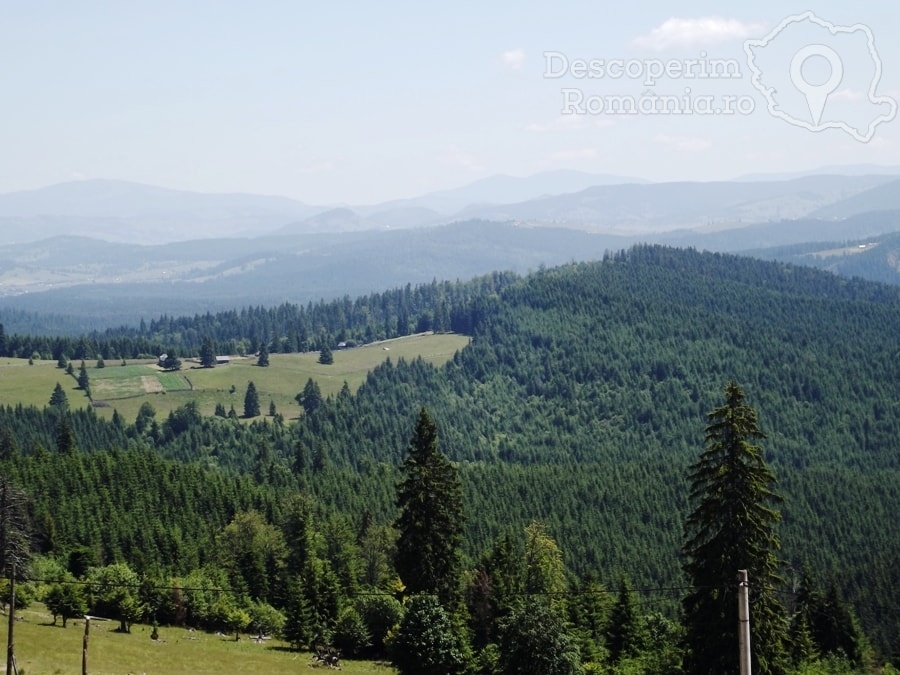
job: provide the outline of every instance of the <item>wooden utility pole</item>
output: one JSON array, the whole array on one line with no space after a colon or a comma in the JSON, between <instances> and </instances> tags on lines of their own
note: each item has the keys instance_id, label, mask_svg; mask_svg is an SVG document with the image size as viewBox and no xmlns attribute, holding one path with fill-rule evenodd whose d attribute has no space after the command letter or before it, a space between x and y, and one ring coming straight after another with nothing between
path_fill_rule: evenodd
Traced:
<instances>
[{"instance_id":1,"label":"wooden utility pole","mask_svg":"<svg viewBox=\"0 0 900 675\"><path fill-rule=\"evenodd\" d=\"M15 606L15 559L11 563L10 586L10 596L8 620L8 641L7 650L6 673L10 675L15 672L14 661L14 638Z\"/></svg>"},{"instance_id":2,"label":"wooden utility pole","mask_svg":"<svg viewBox=\"0 0 900 675\"><path fill-rule=\"evenodd\" d=\"M109 621L111 620L97 616L92 616L84 614L85 628L83 639L82 664L82 675L87 675L88 671L88 651L90 628L90 623L92 619L99 621Z\"/></svg>"},{"instance_id":3,"label":"wooden utility pole","mask_svg":"<svg viewBox=\"0 0 900 675\"><path fill-rule=\"evenodd\" d=\"M82 675L87 675L88 671L88 649L91 617L87 615L84 616L85 622L85 627L83 639L82 668Z\"/></svg>"},{"instance_id":4,"label":"wooden utility pole","mask_svg":"<svg viewBox=\"0 0 900 675\"><path fill-rule=\"evenodd\" d=\"M747 570L738 570L738 621L739 643L740 675L751 675L750 621L749 612L749 596L748 591L749 587Z\"/></svg>"}]
</instances>

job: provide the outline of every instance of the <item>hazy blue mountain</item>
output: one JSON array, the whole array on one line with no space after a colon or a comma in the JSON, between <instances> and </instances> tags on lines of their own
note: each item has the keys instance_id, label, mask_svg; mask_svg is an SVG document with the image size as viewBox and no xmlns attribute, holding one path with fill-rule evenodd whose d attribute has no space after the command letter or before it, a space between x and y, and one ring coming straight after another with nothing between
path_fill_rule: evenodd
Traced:
<instances>
[{"instance_id":1,"label":"hazy blue mountain","mask_svg":"<svg viewBox=\"0 0 900 675\"><path fill-rule=\"evenodd\" d=\"M876 211L900 211L900 179L895 179L889 182L879 185L867 190L816 210L812 215L819 218L845 218L867 212Z\"/></svg>"},{"instance_id":2,"label":"hazy blue mountain","mask_svg":"<svg viewBox=\"0 0 900 675\"><path fill-rule=\"evenodd\" d=\"M26 285L22 280L31 268L22 260L39 247L0 247L0 264L18 280L15 287L0 273L0 322L4 308L97 317L101 323L115 325L165 313L187 314L242 306L307 301L367 293L408 283L463 279L497 270L527 271L545 265L600 258L608 250L618 250L633 242L622 238L559 228L519 227L509 223L474 221L433 228L269 237L237 240L207 240L175 246L134 247L97 244L99 259L87 266L92 244L82 239L43 243L57 252L45 259L45 267ZM173 255L190 251L190 261ZM67 257L66 250L84 257Z\"/></svg>"},{"instance_id":3,"label":"hazy blue mountain","mask_svg":"<svg viewBox=\"0 0 900 675\"><path fill-rule=\"evenodd\" d=\"M544 196L574 193L592 186L634 183L648 183L645 179L604 174L595 174L571 170L558 170L538 173L530 176L520 177L505 175L496 175L481 179L457 188L433 192L411 199L392 201L377 205L357 208L363 214L401 207L422 207L446 215L455 214L469 206L483 204L504 204L524 201Z\"/></svg>"},{"instance_id":4,"label":"hazy blue mountain","mask_svg":"<svg viewBox=\"0 0 900 675\"><path fill-rule=\"evenodd\" d=\"M807 176L826 175L860 176L873 175L900 175L900 166L892 165L862 164L854 165L830 165L810 170L793 172L773 173L763 173L747 174L733 179L737 181L778 181L791 180Z\"/></svg>"},{"instance_id":5,"label":"hazy blue mountain","mask_svg":"<svg viewBox=\"0 0 900 675\"><path fill-rule=\"evenodd\" d=\"M458 188L431 193L414 199L392 201L377 205L333 207L308 205L285 197L242 194L204 194L118 180L95 179L63 183L38 189L0 194L0 227L9 243L30 242L56 236L82 236L124 243L155 244L199 238L258 236L278 230L282 233L298 233L417 227L447 222L448 216L473 203L502 203L520 201L541 195L574 192L589 186L640 180L622 177L590 174L574 171L552 171L525 177L492 176Z\"/></svg>"},{"instance_id":6,"label":"hazy blue mountain","mask_svg":"<svg viewBox=\"0 0 900 675\"><path fill-rule=\"evenodd\" d=\"M346 232L370 230L407 229L442 223L447 219L435 211L423 207L407 206L387 209L364 215L355 210L345 207L328 210L301 221L289 223L276 230L273 235L290 235L316 233Z\"/></svg>"},{"instance_id":7,"label":"hazy blue mountain","mask_svg":"<svg viewBox=\"0 0 900 675\"><path fill-rule=\"evenodd\" d=\"M148 243L185 240L189 238L233 236L249 233L259 235L292 220L308 217L324 209L282 197L241 194L208 194L183 191L123 181L94 179L64 183L39 189L0 194L0 223L7 242L21 242L61 235L79 235L120 242Z\"/></svg>"},{"instance_id":8,"label":"hazy blue mountain","mask_svg":"<svg viewBox=\"0 0 900 675\"><path fill-rule=\"evenodd\" d=\"M833 219L803 218L753 224L710 232L691 230L682 230L646 237L650 241L682 247L690 246L714 251L735 252L799 244L807 242L846 242L897 231L900 227L900 211L873 211L838 220Z\"/></svg>"},{"instance_id":9,"label":"hazy blue mountain","mask_svg":"<svg viewBox=\"0 0 900 675\"><path fill-rule=\"evenodd\" d=\"M82 236L121 243L158 244L195 239L257 237L269 234L304 234L416 228L472 219L519 222L634 235L682 229L723 229L744 224L810 217L834 218L883 208L899 208L896 175L817 175L787 181L684 183L643 183L631 178L557 170L526 177L493 176L456 189L376 205L331 207L307 205L287 198L239 194L201 194L120 181L89 180L0 195L0 223L8 243L32 242L57 236Z\"/></svg>"},{"instance_id":10,"label":"hazy blue mountain","mask_svg":"<svg viewBox=\"0 0 900 675\"><path fill-rule=\"evenodd\" d=\"M763 259L815 267L848 277L855 277L900 286L900 230L855 241L814 242L757 250L747 251L746 254Z\"/></svg>"},{"instance_id":11,"label":"hazy blue mountain","mask_svg":"<svg viewBox=\"0 0 900 675\"><path fill-rule=\"evenodd\" d=\"M804 217L823 207L893 180L893 176L810 176L787 181L751 182L694 182L595 186L574 194L556 195L503 206L469 207L459 214L463 218L482 218L552 224L623 233L657 232L682 228L711 228L733 226L740 223L760 222Z\"/></svg>"},{"instance_id":12,"label":"hazy blue mountain","mask_svg":"<svg viewBox=\"0 0 900 675\"><path fill-rule=\"evenodd\" d=\"M681 230L663 233L622 236L563 227L523 226L508 222L466 221L436 227L343 231L338 226L361 218L351 210L332 210L321 215L319 222L328 232L287 234L265 237L197 240L171 245L112 244L83 238L64 237L33 243L0 246L0 315L4 308L98 317L101 322L117 324L163 313L191 313L239 306L307 301L366 293L406 283L461 279L498 270L528 271L544 265L593 260L643 241L724 252L745 252L817 242L879 242L881 236L900 230L900 212L873 212L842 220L802 219L760 223L712 231ZM790 262L815 265L839 273L895 283L897 251L885 246L876 253L845 261L798 257ZM810 251L840 247L816 245Z\"/></svg>"}]
</instances>

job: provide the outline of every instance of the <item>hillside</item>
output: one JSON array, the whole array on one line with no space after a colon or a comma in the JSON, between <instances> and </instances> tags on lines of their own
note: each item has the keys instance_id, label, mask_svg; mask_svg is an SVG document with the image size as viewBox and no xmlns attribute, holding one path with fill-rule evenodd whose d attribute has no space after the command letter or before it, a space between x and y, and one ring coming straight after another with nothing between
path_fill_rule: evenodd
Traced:
<instances>
[{"instance_id":1,"label":"hillside","mask_svg":"<svg viewBox=\"0 0 900 675\"><path fill-rule=\"evenodd\" d=\"M720 227L743 223L778 221L806 217L815 211L894 180L893 176L806 176L792 180L749 182L677 182L650 184L598 185L573 194L553 195L507 205L467 208L457 215L466 217L499 220L514 220L538 224L553 224L609 233L640 234L684 228ZM842 211L846 216L868 211L865 199L860 199Z\"/></svg>"},{"instance_id":2,"label":"hillside","mask_svg":"<svg viewBox=\"0 0 900 675\"><path fill-rule=\"evenodd\" d=\"M885 234L873 234L862 239L823 241L751 251L747 253L763 259L804 265L819 268L847 277L856 277L900 286L900 232Z\"/></svg>"},{"instance_id":3,"label":"hillside","mask_svg":"<svg viewBox=\"0 0 900 675\"><path fill-rule=\"evenodd\" d=\"M187 314L224 311L237 307L299 303L366 294L391 286L470 278L500 269L524 274L540 267L601 258L606 251L617 251L642 241L725 252L739 252L825 241L848 241L881 236L900 227L897 211L869 212L840 220L796 219L748 224L736 223L727 229L685 230L626 236L586 232L561 226L526 226L509 222L469 221L419 229L269 236L246 239L211 239L156 246L107 243L69 236L30 244L0 245L0 319L11 332L75 334L95 328L132 324L165 313ZM890 274L874 268L870 279L895 283ZM831 271L849 275L861 273L851 266L835 265ZM56 315L41 324L28 314ZM816 260L796 259L790 262L816 265Z\"/></svg>"},{"instance_id":4,"label":"hillside","mask_svg":"<svg viewBox=\"0 0 900 675\"><path fill-rule=\"evenodd\" d=\"M110 418L115 410L126 419L133 420L143 404L151 404L160 415L165 415L190 402L195 403L202 414L212 415L217 404L241 413L247 383L253 381L265 411L272 402L284 418L295 419L302 413L294 398L310 377L317 382L324 396L337 394L345 383L354 392L365 379L367 373L388 359L420 359L439 365L447 361L469 341L467 337L450 333L437 335L429 333L400 337L350 349L335 349L333 365L325 366L318 363L319 352L271 354L269 367L259 367L255 355L231 355L227 365L202 369L195 359L184 361L180 370L168 372L159 367L155 359L104 362L102 369L95 360L86 361L86 371L90 379L91 399L77 386L76 373L69 375L52 360L34 361L30 366L26 358L0 358L0 405L45 406L56 384L60 383L72 409L94 407L98 415Z\"/></svg>"},{"instance_id":5,"label":"hillside","mask_svg":"<svg viewBox=\"0 0 900 675\"><path fill-rule=\"evenodd\" d=\"M742 384L768 438L762 443L784 499L781 535L789 574L807 560L820 579L836 578L875 643L885 652L897 651L899 633L892 619L900 607L894 564L900 557L900 523L892 516L900 504L900 425L900 353L893 337L900 333L900 300L896 288L838 278L820 271L717 254L643 247L594 263L574 264L491 285L482 279L449 308L455 325L471 334L473 342L440 369L418 360L385 363L371 372L356 393L341 392L310 411L299 424L238 426L181 412L152 438L156 452L165 457L251 475L276 487L300 483L326 506L357 517L365 511L381 524L394 518L393 486L416 411L425 404L438 424L441 446L458 465L465 495L467 550L472 561L500 535L540 519L559 542L570 572L580 575L590 571L611 587L622 572L643 587L677 587L681 582L679 554L687 501L686 470L702 449L705 418L730 378ZM123 436L86 417L74 426L82 447L101 447ZM20 430L19 447L53 446L54 422L35 418ZM45 504L40 511L59 542L66 541L72 527ZM197 318L239 340L238 323L223 315ZM407 323L436 307L425 302L415 308ZM656 608L672 607L676 597L656 597ZM263 464L262 438L271 455Z\"/></svg>"}]
</instances>

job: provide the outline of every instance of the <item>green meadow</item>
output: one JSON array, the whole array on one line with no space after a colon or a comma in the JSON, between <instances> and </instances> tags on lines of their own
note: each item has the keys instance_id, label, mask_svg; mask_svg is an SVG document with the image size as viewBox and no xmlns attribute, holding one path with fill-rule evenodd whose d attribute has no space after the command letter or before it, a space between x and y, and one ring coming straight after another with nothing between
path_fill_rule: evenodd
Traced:
<instances>
[{"instance_id":1,"label":"green meadow","mask_svg":"<svg viewBox=\"0 0 900 675\"><path fill-rule=\"evenodd\" d=\"M134 420L142 403L149 402L162 420L170 411L194 400L203 414L211 415L219 402L228 410L233 406L238 415L242 415L244 398L248 383L252 381L256 387L263 416L268 416L270 402L274 402L278 413L288 419L297 418L301 410L295 399L310 377L317 381L324 396L337 393L345 381L353 392L365 381L367 373L386 360L421 358L436 365L444 363L468 343L468 337L454 334L420 334L333 352L334 364L328 365L318 364L318 352L298 354L271 354L269 367L258 367L256 357L232 356L229 364L202 369L197 362L185 358L180 371L167 372L158 368L155 361L106 361L105 367L97 369L95 361L86 361L94 407L100 416L111 417L115 409L127 421ZM88 407L91 403L74 378L58 367L55 361L35 361L30 366L27 359L0 359L0 405L47 405L56 383L60 383L66 392L71 408ZM74 363L76 375L80 363Z\"/></svg>"},{"instance_id":2,"label":"green meadow","mask_svg":"<svg viewBox=\"0 0 900 675\"><path fill-rule=\"evenodd\" d=\"M88 672L92 675L182 675L236 673L265 673L269 675L280 675L333 670L327 666L315 664L310 653L291 651L286 644L278 640L268 640L258 643L250 636L243 634L238 642L233 637L169 627L160 627L158 641L150 640L151 627L135 624L129 634L116 633L117 622L91 620L88 646ZM52 625L52 619L41 604L36 604L15 614L23 620L15 621L14 636L16 663L20 675L79 675L82 671L84 620L70 620L66 628ZM392 667L367 661L357 661L342 659L341 672L352 674L375 674L386 675L396 672ZM4 635L6 631L6 615L1 616Z\"/></svg>"}]
</instances>

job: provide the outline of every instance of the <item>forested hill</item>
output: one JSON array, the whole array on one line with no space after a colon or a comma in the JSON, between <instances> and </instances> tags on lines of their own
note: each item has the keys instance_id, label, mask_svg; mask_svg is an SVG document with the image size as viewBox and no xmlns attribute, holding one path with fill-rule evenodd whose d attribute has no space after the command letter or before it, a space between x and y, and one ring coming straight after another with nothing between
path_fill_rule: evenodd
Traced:
<instances>
[{"instance_id":1,"label":"forested hill","mask_svg":"<svg viewBox=\"0 0 900 675\"><path fill-rule=\"evenodd\" d=\"M677 582L688 466L702 450L705 419L729 378L743 384L760 413L766 453L784 493L783 554L795 569L807 559L824 579L834 575L856 601L868 627L892 633L900 603L893 564L900 556L900 524L890 516L900 506L900 346L900 300L895 289L843 280L820 272L735 257L649 247L639 248L596 264L580 264L541 271L486 298L473 315L473 342L440 372L417 362L379 368L355 396L337 399L316 412L297 430L306 445L324 444L332 461L384 481L381 466L395 466L400 460L415 407L424 403L437 419L443 448L462 465L471 537L479 550L507 526L540 518L558 536L571 569L596 571L603 579L624 571L644 583Z\"/></svg>"},{"instance_id":2,"label":"forested hill","mask_svg":"<svg viewBox=\"0 0 900 675\"><path fill-rule=\"evenodd\" d=\"M274 483L279 491L300 487L315 494L321 503L358 519L363 512L386 524L394 518L394 483L419 407L425 405L437 422L440 448L458 463L465 498L467 549L474 560L504 532L518 532L531 521L542 520L559 543L571 573L591 572L611 586L624 572L639 586L657 588L681 584L682 525L688 509L687 468L702 451L706 413L716 406L730 379L742 385L768 439L761 441L784 498L781 533L789 579L805 560L823 583L833 577L855 607L871 637L884 650L898 651L900 594L895 561L900 560L900 389L900 297L896 288L840 278L819 271L731 256L657 247L639 247L599 261L541 270L527 277L495 276L467 285L432 286L398 293L416 302L387 303L375 324L398 330L392 307L402 307L405 328L432 322L469 332L473 341L440 370L420 361L388 363L374 370L360 389L316 402L296 425L233 423L186 413L160 425L154 433L94 431L95 438L152 446L165 457L253 475L260 485ZM202 336L206 326L216 326L218 340L250 340L220 316L179 324L179 334ZM43 426L36 421L21 431L23 455L36 441L53 448L50 423L42 440L27 437ZM43 526L65 542L69 525L46 508ZM84 415L74 427L80 449L90 449L90 415ZM285 337L271 321L264 333L273 344ZM341 323L333 317L312 327L317 335ZM349 333L365 335L365 319Z\"/></svg>"}]
</instances>

